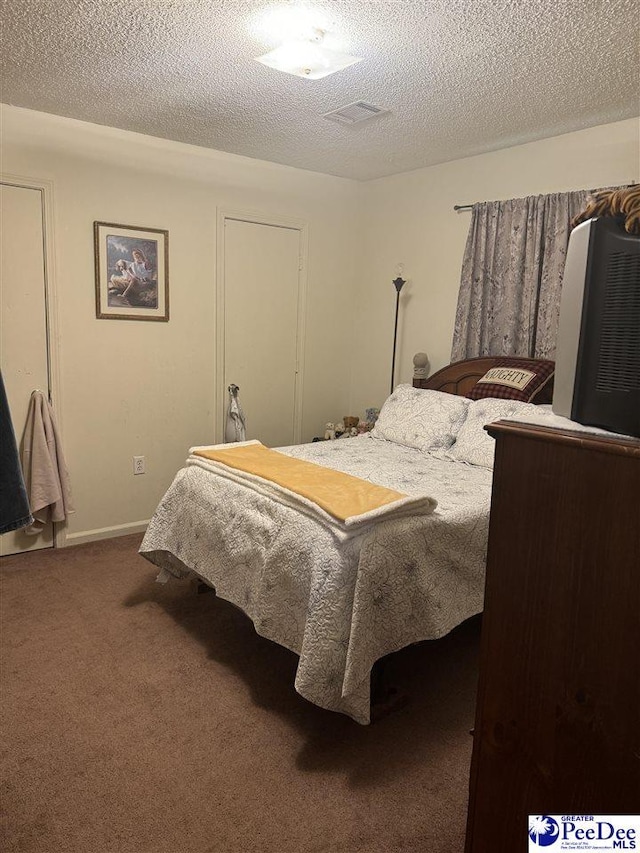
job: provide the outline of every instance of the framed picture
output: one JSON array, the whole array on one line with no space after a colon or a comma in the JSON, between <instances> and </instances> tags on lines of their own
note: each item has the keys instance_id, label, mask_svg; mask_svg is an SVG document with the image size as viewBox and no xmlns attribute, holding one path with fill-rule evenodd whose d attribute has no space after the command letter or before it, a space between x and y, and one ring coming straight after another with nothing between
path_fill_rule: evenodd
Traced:
<instances>
[{"instance_id":1,"label":"framed picture","mask_svg":"<svg viewBox=\"0 0 640 853\"><path fill-rule=\"evenodd\" d=\"M149 320L167 322L169 317L168 264L168 231L156 229L99 222L94 222L95 281L96 293L96 318L101 319Z\"/></svg>"}]
</instances>

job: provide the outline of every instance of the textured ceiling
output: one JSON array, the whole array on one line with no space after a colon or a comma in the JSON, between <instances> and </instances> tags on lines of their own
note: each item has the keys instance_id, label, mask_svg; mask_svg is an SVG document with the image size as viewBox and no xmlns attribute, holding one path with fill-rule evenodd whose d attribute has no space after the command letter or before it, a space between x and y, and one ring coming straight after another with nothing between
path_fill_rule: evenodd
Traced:
<instances>
[{"instance_id":1,"label":"textured ceiling","mask_svg":"<svg viewBox=\"0 0 640 853\"><path fill-rule=\"evenodd\" d=\"M400 172L637 115L639 111L639 0L374 0L319 0L302 4L318 13L318 22L336 46L364 60L327 78L311 82L267 68L253 60L278 44L278 37L261 28L262 14L271 7L288 4L258 0L1 0L3 24L1 52L2 102L335 175L364 180ZM388 109L392 112L351 128L322 118L321 114L361 99Z\"/></svg>"}]
</instances>

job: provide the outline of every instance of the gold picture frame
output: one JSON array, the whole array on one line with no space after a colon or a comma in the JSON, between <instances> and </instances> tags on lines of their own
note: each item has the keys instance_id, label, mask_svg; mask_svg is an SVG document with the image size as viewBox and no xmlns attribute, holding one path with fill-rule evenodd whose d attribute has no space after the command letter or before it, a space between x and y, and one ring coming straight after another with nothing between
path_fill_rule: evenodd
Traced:
<instances>
[{"instance_id":1,"label":"gold picture frame","mask_svg":"<svg viewBox=\"0 0 640 853\"><path fill-rule=\"evenodd\" d=\"M101 222L94 222L95 289L96 297L96 319L138 320L168 322L169 316L168 230Z\"/></svg>"}]
</instances>

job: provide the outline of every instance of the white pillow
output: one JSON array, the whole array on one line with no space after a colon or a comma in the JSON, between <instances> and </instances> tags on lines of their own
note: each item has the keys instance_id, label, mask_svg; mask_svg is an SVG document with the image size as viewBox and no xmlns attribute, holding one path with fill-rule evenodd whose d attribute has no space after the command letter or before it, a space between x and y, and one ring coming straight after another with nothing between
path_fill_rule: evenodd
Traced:
<instances>
[{"instance_id":1,"label":"white pillow","mask_svg":"<svg viewBox=\"0 0 640 853\"><path fill-rule=\"evenodd\" d=\"M533 404L520 401L492 398L485 398L471 402L465 421L460 430L453 445L447 454L450 459L488 468L493 468L495 441L483 427L487 424L498 420L517 417L524 422L528 417L539 417L538 406Z\"/></svg>"},{"instance_id":2,"label":"white pillow","mask_svg":"<svg viewBox=\"0 0 640 853\"><path fill-rule=\"evenodd\" d=\"M387 440L423 451L447 450L453 444L472 402L466 398L442 392L415 388L410 385L399 385L384 403L371 434L375 438Z\"/></svg>"},{"instance_id":3,"label":"white pillow","mask_svg":"<svg viewBox=\"0 0 640 853\"><path fill-rule=\"evenodd\" d=\"M631 436L621 433L617 433L598 427L580 423L573 421L566 417L554 413L551 404L541 404L535 406L535 413L530 414L526 413L522 415L515 415L510 419L515 421L544 426L564 430L584 432L614 437L635 438Z\"/></svg>"}]
</instances>

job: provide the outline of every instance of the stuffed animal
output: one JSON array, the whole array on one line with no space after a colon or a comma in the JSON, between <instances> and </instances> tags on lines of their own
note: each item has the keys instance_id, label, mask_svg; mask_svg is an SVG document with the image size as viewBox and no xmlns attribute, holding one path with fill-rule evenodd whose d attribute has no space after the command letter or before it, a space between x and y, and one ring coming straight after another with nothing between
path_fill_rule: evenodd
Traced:
<instances>
[{"instance_id":1,"label":"stuffed animal","mask_svg":"<svg viewBox=\"0 0 640 853\"><path fill-rule=\"evenodd\" d=\"M612 191L602 191L594 193L589 197L586 208L571 221L572 228L589 219L600 216L608 216L620 218L623 222L625 230L631 234L640 235L640 185L633 185L624 189Z\"/></svg>"},{"instance_id":2,"label":"stuffed animal","mask_svg":"<svg viewBox=\"0 0 640 853\"><path fill-rule=\"evenodd\" d=\"M326 440L334 440L336 437L335 427L333 423L328 422L325 429L324 438Z\"/></svg>"},{"instance_id":3,"label":"stuffed animal","mask_svg":"<svg viewBox=\"0 0 640 853\"><path fill-rule=\"evenodd\" d=\"M371 424L371 428L374 426L378 418L380 410L376 407L371 407L366 409L366 422Z\"/></svg>"}]
</instances>

